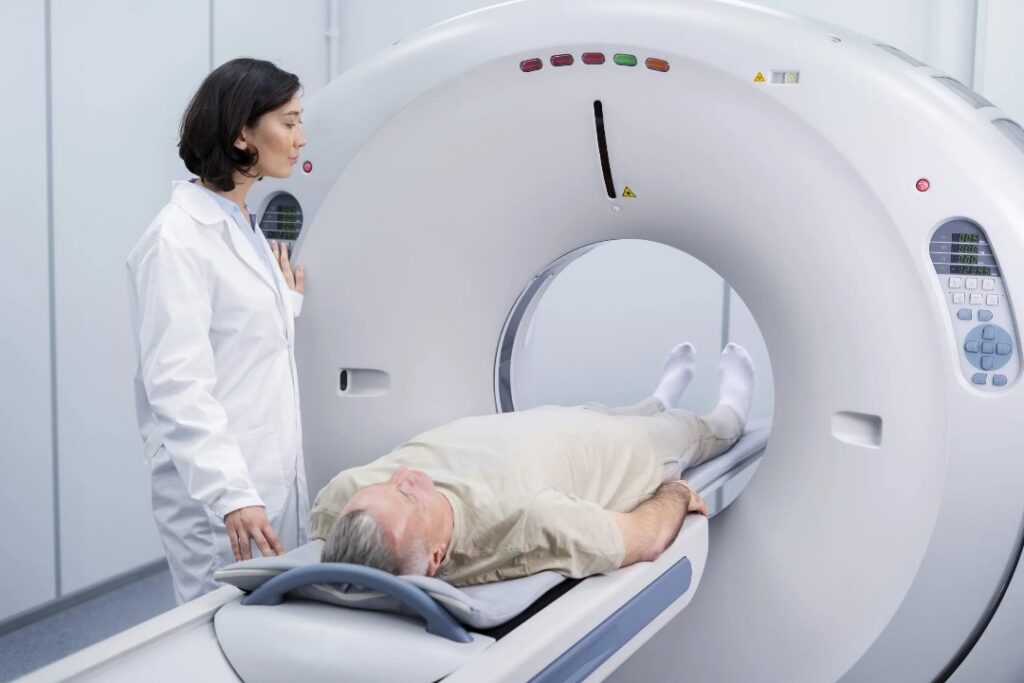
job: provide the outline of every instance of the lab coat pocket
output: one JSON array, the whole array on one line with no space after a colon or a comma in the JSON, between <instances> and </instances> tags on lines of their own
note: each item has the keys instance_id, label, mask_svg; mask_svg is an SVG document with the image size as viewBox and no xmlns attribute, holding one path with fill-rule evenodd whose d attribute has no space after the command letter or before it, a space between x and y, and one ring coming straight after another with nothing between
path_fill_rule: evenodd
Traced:
<instances>
[{"instance_id":1,"label":"lab coat pocket","mask_svg":"<svg viewBox=\"0 0 1024 683\"><path fill-rule=\"evenodd\" d=\"M281 464L280 432L276 426L271 425L264 427L236 434L235 439L248 468L252 483L265 503L267 516L282 509L287 498L287 489Z\"/></svg>"}]
</instances>

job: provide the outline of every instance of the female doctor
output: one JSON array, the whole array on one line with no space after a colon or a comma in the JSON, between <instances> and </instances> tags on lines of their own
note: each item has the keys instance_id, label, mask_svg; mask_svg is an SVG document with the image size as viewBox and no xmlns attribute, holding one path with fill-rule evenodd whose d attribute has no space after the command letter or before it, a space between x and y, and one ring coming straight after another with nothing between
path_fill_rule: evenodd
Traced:
<instances>
[{"instance_id":1,"label":"female doctor","mask_svg":"<svg viewBox=\"0 0 1024 683\"><path fill-rule=\"evenodd\" d=\"M265 557L306 542L308 509L294 350L294 320L302 305L304 272L300 266L293 274L285 244L268 244L244 200L255 182L265 176L289 177L306 142L301 129L300 81L267 61L237 58L215 69L203 82L183 115L178 154L197 179L174 183L171 197L128 257L130 296L139 363L135 383L138 422L151 475L154 516L167 556L179 604L217 588L212 575L219 566L252 556L253 543Z\"/></svg>"}]
</instances>

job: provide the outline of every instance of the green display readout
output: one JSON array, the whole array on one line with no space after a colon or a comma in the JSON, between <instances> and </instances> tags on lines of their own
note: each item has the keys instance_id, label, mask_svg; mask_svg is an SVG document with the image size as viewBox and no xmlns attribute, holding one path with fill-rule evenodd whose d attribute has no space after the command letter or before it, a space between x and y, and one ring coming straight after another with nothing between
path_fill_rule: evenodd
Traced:
<instances>
[{"instance_id":1,"label":"green display readout","mask_svg":"<svg viewBox=\"0 0 1024 683\"><path fill-rule=\"evenodd\" d=\"M298 216L298 207L294 206L283 206L279 208L279 217L278 222L282 228L294 230L296 228Z\"/></svg>"},{"instance_id":2,"label":"green display readout","mask_svg":"<svg viewBox=\"0 0 1024 683\"><path fill-rule=\"evenodd\" d=\"M980 234L964 233L952 233L952 241L955 243L980 243Z\"/></svg>"},{"instance_id":3,"label":"green display readout","mask_svg":"<svg viewBox=\"0 0 1024 683\"><path fill-rule=\"evenodd\" d=\"M993 275L993 269L988 266L964 265L951 265L949 270L950 274L973 275L977 275L988 276Z\"/></svg>"},{"instance_id":4,"label":"green display readout","mask_svg":"<svg viewBox=\"0 0 1024 683\"><path fill-rule=\"evenodd\" d=\"M951 244L951 252L956 253L967 253L976 254L980 253L979 245L974 244Z\"/></svg>"},{"instance_id":5,"label":"green display readout","mask_svg":"<svg viewBox=\"0 0 1024 683\"><path fill-rule=\"evenodd\" d=\"M951 254L950 259L950 263L971 264L979 264L979 256L975 255L959 254Z\"/></svg>"}]
</instances>

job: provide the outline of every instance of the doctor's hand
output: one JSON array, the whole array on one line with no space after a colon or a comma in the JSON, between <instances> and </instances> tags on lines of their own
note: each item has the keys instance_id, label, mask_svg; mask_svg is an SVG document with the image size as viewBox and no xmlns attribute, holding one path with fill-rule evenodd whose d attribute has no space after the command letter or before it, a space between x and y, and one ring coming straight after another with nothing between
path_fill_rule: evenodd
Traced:
<instances>
[{"instance_id":1,"label":"doctor's hand","mask_svg":"<svg viewBox=\"0 0 1024 683\"><path fill-rule=\"evenodd\" d=\"M284 278L289 288L301 294L304 294L304 267L300 266L293 271L289 260L287 244L275 240L270 243L271 249L276 260L282 272Z\"/></svg>"},{"instance_id":2,"label":"doctor's hand","mask_svg":"<svg viewBox=\"0 0 1024 683\"><path fill-rule=\"evenodd\" d=\"M231 544L232 550L236 561L252 559L251 542L255 541L257 546L264 557L283 554L285 550L272 528L266 516L264 507L260 506L239 508L229 513L223 518Z\"/></svg>"}]
</instances>

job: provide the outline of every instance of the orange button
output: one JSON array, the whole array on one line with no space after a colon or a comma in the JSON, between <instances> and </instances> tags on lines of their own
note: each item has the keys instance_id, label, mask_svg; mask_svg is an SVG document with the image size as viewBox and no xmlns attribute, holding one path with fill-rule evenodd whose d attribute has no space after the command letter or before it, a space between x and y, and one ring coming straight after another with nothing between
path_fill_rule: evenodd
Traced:
<instances>
[{"instance_id":1,"label":"orange button","mask_svg":"<svg viewBox=\"0 0 1024 683\"><path fill-rule=\"evenodd\" d=\"M662 72L667 72L669 69L669 64L666 60L653 58L647 58L645 63L648 68L654 70Z\"/></svg>"}]
</instances>

